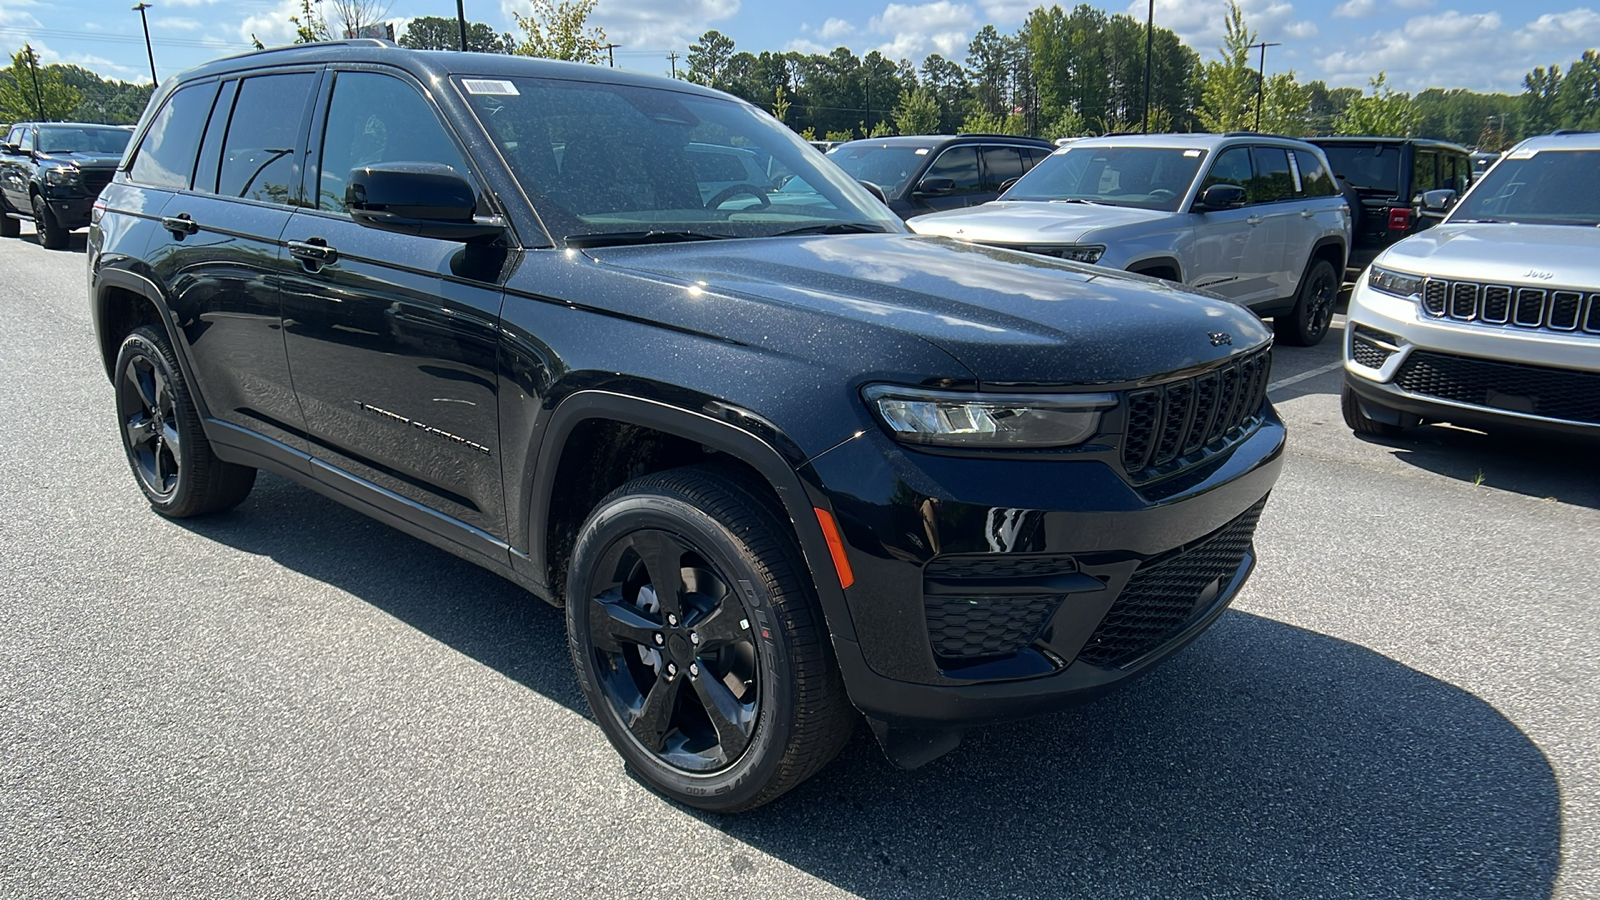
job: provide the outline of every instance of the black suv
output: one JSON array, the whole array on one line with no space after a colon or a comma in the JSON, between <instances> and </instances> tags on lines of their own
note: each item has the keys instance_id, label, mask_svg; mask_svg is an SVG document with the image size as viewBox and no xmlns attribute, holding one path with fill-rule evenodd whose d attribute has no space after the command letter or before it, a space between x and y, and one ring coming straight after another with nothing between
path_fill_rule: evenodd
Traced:
<instances>
[{"instance_id":1,"label":"black suv","mask_svg":"<svg viewBox=\"0 0 1600 900\"><path fill-rule=\"evenodd\" d=\"M1361 202L1359 208L1352 208L1352 241L1347 268L1360 272L1387 247L1440 221L1444 213L1423 207L1420 195L1434 190L1449 189L1463 195L1475 172L1470 150L1444 141L1414 138L1350 136L1304 138L1323 150L1336 177L1347 184Z\"/></svg>"},{"instance_id":2,"label":"black suv","mask_svg":"<svg viewBox=\"0 0 1600 900\"><path fill-rule=\"evenodd\" d=\"M854 178L880 188L889 207L903 218L994 201L1011 184L1058 148L1050 142L1028 137L980 134L966 134L954 136L927 135L874 138L843 143L828 151L828 157Z\"/></svg>"},{"instance_id":3,"label":"black suv","mask_svg":"<svg viewBox=\"0 0 1600 900\"><path fill-rule=\"evenodd\" d=\"M18 123L9 127L0 146L0 237L16 237L20 233L19 219L32 219L42 246L59 250L67 245L69 231L89 225L92 205L101 189L109 182L133 131L131 127L76 123Z\"/></svg>"},{"instance_id":4,"label":"black suv","mask_svg":"<svg viewBox=\"0 0 1600 900\"><path fill-rule=\"evenodd\" d=\"M732 97L685 83L599 67L491 55L404 51L373 40L269 50L213 63L168 80L153 97L126 163L104 193L87 252L93 317L132 474L159 514L187 517L237 506L264 468L509 578L564 609L577 677L603 731L644 781L682 803L729 812L763 804L815 772L844 745L859 709L893 760L912 767L950 750L967 726L1055 709L1127 680L1187 644L1218 617L1253 569L1252 532L1281 467L1285 430L1265 397L1271 334L1248 309L1182 288L1039 256L913 235L870 194L770 116ZM733 185L704 197L687 148L710 143L759 149L816 194L812 203L767 203L771 185Z\"/></svg>"}]
</instances>

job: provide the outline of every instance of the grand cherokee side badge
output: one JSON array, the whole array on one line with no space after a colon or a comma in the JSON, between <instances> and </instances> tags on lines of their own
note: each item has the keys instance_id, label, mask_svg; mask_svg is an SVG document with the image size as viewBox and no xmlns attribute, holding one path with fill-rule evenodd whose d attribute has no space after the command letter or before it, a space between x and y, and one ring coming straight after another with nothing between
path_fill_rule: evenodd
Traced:
<instances>
[{"instance_id":1,"label":"grand cherokee side badge","mask_svg":"<svg viewBox=\"0 0 1600 900\"><path fill-rule=\"evenodd\" d=\"M1224 332L1214 332L1208 334L1212 346L1216 347L1225 345L1232 346L1232 337L1230 333Z\"/></svg>"}]
</instances>

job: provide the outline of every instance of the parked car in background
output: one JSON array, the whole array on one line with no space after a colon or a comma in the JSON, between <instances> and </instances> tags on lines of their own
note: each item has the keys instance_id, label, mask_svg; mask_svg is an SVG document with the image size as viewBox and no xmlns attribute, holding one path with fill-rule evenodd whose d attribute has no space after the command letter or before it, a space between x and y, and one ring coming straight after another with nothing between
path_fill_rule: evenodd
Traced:
<instances>
[{"instance_id":1,"label":"parked car in background","mask_svg":"<svg viewBox=\"0 0 1600 900\"><path fill-rule=\"evenodd\" d=\"M1240 302L1273 321L1279 337L1290 344L1315 345L1327 334L1350 240L1347 207L1318 148L1298 141L1262 135L1180 134L1089 138L1060 149L1017 182L998 201L973 208L914 217L907 223L918 233L948 237L1129 271L1202 288Z\"/></svg>"},{"instance_id":2,"label":"parked car in background","mask_svg":"<svg viewBox=\"0 0 1600 900\"><path fill-rule=\"evenodd\" d=\"M52 250L67 246L69 231L88 226L94 201L111 177L132 133L132 127L76 123L16 123L8 128L0 148L0 236L13 237L19 235L19 220L33 220L41 245Z\"/></svg>"},{"instance_id":3,"label":"parked car in background","mask_svg":"<svg viewBox=\"0 0 1600 900\"><path fill-rule=\"evenodd\" d=\"M1439 189L1423 195L1424 206L1449 216L1437 227L1399 242L1379 255L1355 286L1350 300L1342 410L1347 424L1359 435L1393 435L1422 422L1441 421L1487 430L1532 429L1600 440L1600 134L1538 136L1514 147L1456 204L1453 190Z\"/></svg>"},{"instance_id":4,"label":"parked car in background","mask_svg":"<svg viewBox=\"0 0 1600 900\"><path fill-rule=\"evenodd\" d=\"M888 206L903 218L930 212L968 207L995 199L1008 184L1026 173L1055 149L1051 142L1033 138L999 135L967 134L954 136L927 135L886 137L846 142L828 151L828 157L854 178L881 188Z\"/></svg>"},{"instance_id":5,"label":"parked car in background","mask_svg":"<svg viewBox=\"0 0 1600 900\"><path fill-rule=\"evenodd\" d=\"M1500 153L1484 151L1471 151L1470 158L1473 166L1472 181L1476 181L1480 177L1501 157Z\"/></svg>"},{"instance_id":6,"label":"parked car in background","mask_svg":"<svg viewBox=\"0 0 1600 900\"><path fill-rule=\"evenodd\" d=\"M777 121L721 91L624 70L495 54L408 50L357 39L280 48L218 61L166 79L155 92L128 161L105 192L87 247L91 315L112 392L107 427L123 442L132 480L158 514L178 518L229 509L247 497L259 469L275 472L510 579L565 611L568 654L596 723L641 781L679 802L728 813L764 804L817 772L845 745L863 715L891 760L912 768L951 750L970 726L1059 709L1117 686L1178 652L1219 618L1254 569L1253 532L1284 461L1285 431L1270 402L1271 333L1243 307L1174 285L910 233L890 210ZM778 204L700 183L694 143L763 152L811 189L805 202ZM507 771L505 784L550 773ZM438 582L445 616L454 584Z\"/></svg>"},{"instance_id":7,"label":"parked car in background","mask_svg":"<svg viewBox=\"0 0 1600 900\"><path fill-rule=\"evenodd\" d=\"M1469 150L1458 145L1426 138L1354 137L1314 137L1305 139L1322 149L1335 176L1346 180L1361 198L1361 209L1352 210L1352 238L1349 267L1358 272L1387 247L1438 222L1438 213L1420 208L1416 199L1425 192L1446 188L1463 194L1472 180L1475 167Z\"/></svg>"}]
</instances>

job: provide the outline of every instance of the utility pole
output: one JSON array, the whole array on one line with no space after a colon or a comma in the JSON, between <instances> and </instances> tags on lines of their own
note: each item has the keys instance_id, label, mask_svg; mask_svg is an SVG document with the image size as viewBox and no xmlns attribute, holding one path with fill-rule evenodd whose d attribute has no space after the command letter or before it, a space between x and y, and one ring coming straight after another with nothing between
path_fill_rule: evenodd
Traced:
<instances>
[{"instance_id":1,"label":"utility pole","mask_svg":"<svg viewBox=\"0 0 1600 900\"><path fill-rule=\"evenodd\" d=\"M151 3L141 1L131 8L140 13L151 72L153 87L157 82L157 78L146 14L145 10L152 7Z\"/></svg>"},{"instance_id":2,"label":"utility pole","mask_svg":"<svg viewBox=\"0 0 1600 900\"><path fill-rule=\"evenodd\" d=\"M1262 108L1264 104L1264 91L1265 87L1264 72L1265 49L1268 47L1281 46L1281 42L1261 42L1249 46L1251 49L1260 48L1260 61L1258 71L1258 101L1257 105L1254 130L1260 132Z\"/></svg>"},{"instance_id":3,"label":"utility pole","mask_svg":"<svg viewBox=\"0 0 1600 900\"><path fill-rule=\"evenodd\" d=\"M467 34L467 26L464 14L463 0L457 0L458 25L459 33L460 49L463 53L468 51Z\"/></svg>"},{"instance_id":4,"label":"utility pole","mask_svg":"<svg viewBox=\"0 0 1600 900\"><path fill-rule=\"evenodd\" d=\"M25 44L24 52L27 56L31 72L39 121L45 121L45 116L38 79L35 53L31 48L31 44Z\"/></svg>"},{"instance_id":5,"label":"utility pole","mask_svg":"<svg viewBox=\"0 0 1600 900\"><path fill-rule=\"evenodd\" d=\"M1146 44L1144 104L1141 125L1141 134L1149 134L1149 118L1152 90L1153 32L1153 14L1154 0L1149 0L1148 9Z\"/></svg>"},{"instance_id":6,"label":"utility pole","mask_svg":"<svg viewBox=\"0 0 1600 900\"><path fill-rule=\"evenodd\" d=\"M675 51L669 52L668 56L672 66L672 78L677 79L676 61L679 55Z\"/></svg>"},{"instance_id":7,"label":"utility pole","mask_svg":"<svg viewBox=\"0 0 1600 900\"><path fill-rule=\"evenodd\" d=\"M598 48L606 51L608 54L609 65L614 68L615 67L614 56L614 49L621 45L614 43L608 43Z\"/></svg>"}]
</instances>

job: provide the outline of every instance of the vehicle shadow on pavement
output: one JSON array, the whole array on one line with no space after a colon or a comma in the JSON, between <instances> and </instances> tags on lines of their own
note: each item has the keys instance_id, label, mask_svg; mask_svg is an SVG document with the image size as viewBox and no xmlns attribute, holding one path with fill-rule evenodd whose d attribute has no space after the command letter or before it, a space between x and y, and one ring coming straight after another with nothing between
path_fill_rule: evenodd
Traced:
<instances>
[{"instance_id":1,"label":"vehicle shadow on pavement","mask_svg":"<svg viewBox=\"0 0 1600 900\"><path fill-rule=\"evenodd\" d=\"M1600 479L1594 474L1592 446L1538 436L1496 435L1444 426L1428 425L1410 430L1396 439L1367 439L1371 444L1389 447L1395 459L1429 472L1471 484L1600 510Z\"/></svg>"},{"instance_id":2,"label":"vehicle shadow on pavement","mask_svg":"<svg viewBox=\"0 0 1600 900\"><path fill-rule=\"evenodd\" d=\"M68 242L66 246L57 250L47 251L53 253L65 253L69 252L81 254L86 253L88 234L86 230L68 234ZM39 241L37 233L24 233L22 238L38 245Z\"/></svg>"},{"instance_id":3,"label":"vehicle shadow on pavement","mask_svg":"<svg viewBox=\"0 0 1600 900\"><path fill-rule=\"evenodd\" d=\"M852 893L867 897L1001 896L1498 897L1549 897L1560 860L1559 792L1552 768L1540 750L1507 719L1479 698L1359 646L1246 613L1229 612L1210 634L1130 688L1063 714L975 731L954 753L909 774L892 770L863 728L839 760L777 803L742 816L703 816L729 834Z\"/></svg>"}]
</instances>

